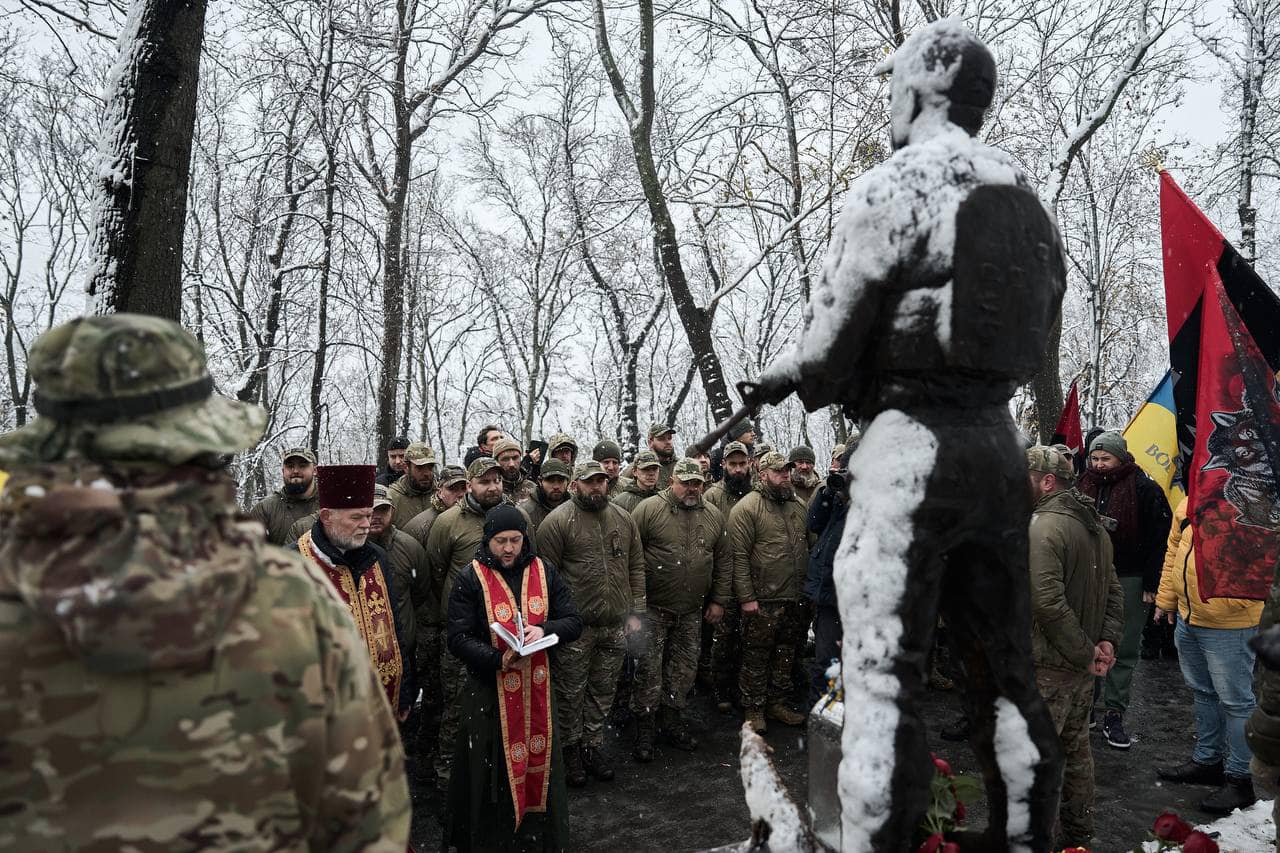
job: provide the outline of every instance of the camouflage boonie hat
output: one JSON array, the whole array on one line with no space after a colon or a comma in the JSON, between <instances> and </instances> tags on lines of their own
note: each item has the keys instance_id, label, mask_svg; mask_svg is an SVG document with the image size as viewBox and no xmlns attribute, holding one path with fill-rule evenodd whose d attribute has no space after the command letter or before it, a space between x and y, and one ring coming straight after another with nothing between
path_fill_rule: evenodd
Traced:
<instances>
[{"instance_id":1,"label":"camouflage boonie hat","mask_svg":"<svg viewBox=\"0 0 1280 853\"><path fill-rule=\"evenodd\" d=\"M407 448L405 454L406 461L415 465L423 466L436 463L435 453L428 445L423 442L413 442Z\"/></svg>"},{"instance_id":2,"label":"camouflage boonie hat","mask_svg":"<svg viewBox=\"0 0 1280 853\"><path fill-rule=\"evenodd\" d=\"M483 456L473 460L467 468L466 473L468 479L476 479L491 471L496 469L500 470L500 466L493 457Z\"/></svg>"},{"instance_id":3,"label":"camouflage boonie hat","mask_svg":"<svg viewBox=\"0 0 1280 853\"><path fill-rule=\"evenodd\" d=\"M318 460L316 454L308 448L302 447L295 447L287 449L282 453L281 458L282 463L287 461L292 458L300 458L313 465L317 464Z\"/></svg>"},{"instance_id":4,"label":"camouflage boonie hat","mask_svg":"<svg viewBox=\"0 0 1280 853\"><path fill-rule=\"evenodd\" d=\"M637 453L633 463L633 469L638 470L654 467L660 467L661 463L656 453L650 450L644 450Z\"/></svg>"},{"instance_id":5,"label":"camouflage boonie hat","mask_svg":"<svg viewBox=\"0 0 1280 853\"><path fill-rule=\"evenodd\" d=\"M394 506L388 495L388 487L382 484L375 484L374 489L374 499L372 505L374 509L384 506Z\"/></svg>"},{"instance_id":6,"label":"camouflage boonie hat","mask_svg":"<svg viewBox=\"0 0 1280 853\"><path fill-rule=\"evenodd\" d=\"M26 364L35 389L31 398L38 417L28 425L0 437L0 464L56 460L72 445L101 460L163 462L174 466L201 456L233 454L255 445L263 433L267 416L261 408L215 394L203 347L193 336L174 321L152 316L123 313L79 318L47 330L32 343Z\"/></svg>"},{"instance_id":7,"label":"camouflage boonie hat","mask_svg":"<svg viewBox=\"0 0 1280 853\"><path fill-rule=\"evenodd\" d=\"M588 479L594 476L608 476L598 461L591 460L580 463L575 467L573 479L579 481Z\"/></svg>"},{"instance_id":8,"label":"camouflage boonie hat","mask_svg":"<svg viewBox=\"0 0 1280 853\"><path fill-rule=\"evenodd\" d=\"M761 470L772 470L779 471L788 470L795 465L779 453L773 451L769 451L758 457L758 465Z\"/></svg>"},{"instance_id":9,"label":"camouflage boonie hat","mask_svg":"<svg viewBox=\"0 0 1280 853\"><path fill-rule=\"evenodd\" d=\"M722 458L726 458L735 453L739 453L750 458L750 453L746 445L741 442L735 441L731 441L725 445L723 456Z\"/></svg>"},{"instance_id":10,"label":"camouflage boonie hat","mask_svg":"<svg viewBox=\"0 0 1280 853\"><path fill-rule=\"evenodd\" d=\"M647 438L651 440L662 435L675 432L675 428L665 423L655 422L648 428Z\"/></svg>"},{"instance_id":11,"label":"camouflage boonie hat","mask_svg":"<svg viewBox=\"0 0 1280 853\"><path fill-rule=\"evenodd\" d=\"M570 479L572 473L569 466L559 459L551 459L541 464L539 478L544 479L548 477L562 477L566 479Z\"/></svg>"},{"instance_id":12,"label":"camouflage boonie hat","mask_svg":"<svg viewBox=\"0 0 1280 853\"><path fill-rule=\"evenodd\" d=\"M622 450L618 443L611 440L602 440L595 445L592 452L592 456L595 461L604 461L608 459L622 460Z\"/></svg>"},{"instance_id":13,"label":"camouflage boonie hat","mask_svg":"<svg viewBox=\"0 0 1280 853\"><path fill-rule=\"evenodd\" d=\"M692 481L705 482L706 476L699 461L689 458L685 458L678 461L673 468L672 477L683 482L690 482Z\"/></svg>"},{"instance_id":14,"label":"camouflage boonie hat","mask_svg":"<svg viewBox=\"0 0 1280 853\"><path fill-rule=\"evenodd\" d=\"M454 465L449 465L444 467L439 477L438 482L440 486L448 487L460 482L465 483L468 478L467 471L460 466Z\"/></svg>"},{"instance_id":15,"label":"camouflage boonie hat","mask_svg":"<svg viewBox=\"0 0 1280 853\"><path fill-rule=\"evenodd\" d=\"M562 433L558 433L551 436L548 440L547 456L551 456L558 449L562 447L567 446L571 448L576 457L579 449L577 442L569 435Z\"/></svg>"},{"instance_id":16,"label":"camouflage boonie hat","mask_svg":"<svg viewBox=\"0 0 1280 853\"><path fill-rule=\"evenodd\" d=\"M1074 481L1075 475L1074 467L1069 459L1052 447L1038 445L1030 448L1026 451L1027 464L1029 469L1036 472L1055 475L1060 480L1068 484Z\"/></svg>"}]
</instances>

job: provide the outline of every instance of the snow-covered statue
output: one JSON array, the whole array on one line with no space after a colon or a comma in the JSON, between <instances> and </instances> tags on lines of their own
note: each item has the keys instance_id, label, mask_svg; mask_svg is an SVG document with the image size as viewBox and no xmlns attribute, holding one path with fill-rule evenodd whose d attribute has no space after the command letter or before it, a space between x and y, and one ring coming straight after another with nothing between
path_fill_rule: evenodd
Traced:
<instances>
[{"instance_id":1,"label":"snow-covered statue","mask_svg":"<svg viewBox=\"0 0 1280 853\"><path fill-rule=\"evenodd\" d=\"M956 19L943 19L916 32L875 71L892 73L890 119L894 155L859 178L847 195L798 343L743 389L747 407L780 402L794 391L810 411L835 403L864 425L862 441L851 462L850 506L834 570L843 627L844 722L839 786L843 850L883 853L908 849L928 804L932 772L924 725L916 711L939 613L944 617L963 666L965 698L988 795L990 826L985 836L964 839L963 850L1049 850L1060 785L1060 758L1051 718L1037 691L1032 668L1027 539L1030 500L1024 454L1007 405L1013 393L1036 373L1065 288L1061 246L1055 225L1011 157L975 138L995 89L995 62L985 46Z\"/></svg>"}]
</instances>

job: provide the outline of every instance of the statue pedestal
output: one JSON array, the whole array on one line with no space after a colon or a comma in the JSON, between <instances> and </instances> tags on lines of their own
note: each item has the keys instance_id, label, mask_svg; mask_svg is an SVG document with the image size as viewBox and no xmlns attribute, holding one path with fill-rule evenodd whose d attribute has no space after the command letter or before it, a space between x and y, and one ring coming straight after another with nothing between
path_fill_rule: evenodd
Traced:
<instances>
[{"instance_id":1,"label":"statue pedestal","mask_svg":"<svg viewBox=\"0 0 1280 853\"><path fill-rule=\"evenodd\" d=\"M807 802L812 829L815 839L831 850L841 850L841 809L838 794L838 775L842 752L841 736L844 713L843 701L834 701L827 705L825 696L812 709L808 718L808 739L807 744L809 757L808 792Z\"/></svg>"}]
</instances>

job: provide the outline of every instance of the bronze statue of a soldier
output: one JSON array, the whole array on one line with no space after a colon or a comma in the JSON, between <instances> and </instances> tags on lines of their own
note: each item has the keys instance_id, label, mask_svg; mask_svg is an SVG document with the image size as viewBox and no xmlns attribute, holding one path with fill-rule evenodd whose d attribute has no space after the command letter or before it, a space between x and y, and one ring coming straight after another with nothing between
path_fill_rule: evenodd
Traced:
<instances>
[{"instance_id":1,"label":"bronze statue of a soldier","mask_svg":"<svg viewBox=\"0 0 1280 853\"><path fill-rule=\"evenodd\" d=\"M964 850L1050 850L1062 772L1053 722L1036 688L1032 668L1027 536L1030 500L1026 462L1007 402L1038 369L1066 285L1057 228L1011 157L975 138L996 87L992 54L956 19L943 19L916 32L876 72L891 72L890 127L895 154L852 185L830 244L823 273L810 298L799 343L743 389L747 409L797 394L809 411L837 403L864 426L861 444L852 458L848 521L834 566L843 630L844 695L860 697L846 705L840 783L844 851L900 851L911 846L928 802L932 770L919 707L938 613L945 617L962 663L973 742L986 782L991 819L985 836L964 839Z\"/></svg>"}]
</instances>

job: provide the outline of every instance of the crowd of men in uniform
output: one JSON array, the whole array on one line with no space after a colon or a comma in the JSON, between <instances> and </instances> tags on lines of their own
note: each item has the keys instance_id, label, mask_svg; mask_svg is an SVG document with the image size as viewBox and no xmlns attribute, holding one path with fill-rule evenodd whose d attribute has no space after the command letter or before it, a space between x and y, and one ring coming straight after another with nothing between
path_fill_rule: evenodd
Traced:
<instances>
[{"instance_id":1,"label":"crowd of men in uniform","mask_svg":"<svg viewBox=\"0 0 1280 853\"><path fill-rule=\"evenodd\" d=\"M481 546L486 514L499 505L513 505L524 515L536 554L556 568L584 622L581 636L556 651L555 680L559 729L569 787L614 777L611 761L604 751L606 723L635 721L634 759L651 762L658 740L685 751L698 748L683 711L698 675L714 693L718 710L731 715L740 706L746 720L763 733L770 721L802 726L812 690L824 680L801 666L816 607L804 593L811 551L821 531L808 528L809 507L822 486L812 449L796 446L786 455L757 440L753 424L743 421L715 454L716 476L708 453L678 459L671 425L656 422L647 430L646 444L625 467L621 446L609 438L593 444L588 457L573 437L558 433L529 452L494 424L481 428L463 466L439 464L434 450L422 442L392 439L377 477L367 538L386 553L389 592L403 663L398 698L404 741L421 779L434 775L441 792L448 789L458 728L458 699L468 672L445 643L449 595ZM307 550L322 540L332 562L361 558L333 547L335 518L326 509L324 481L344 476L347 466L318 466L313 450L295 447L282 453L282 487L252 507L250 515L262 523L270 543ZM421 690L422 702L411 720L407 686ZM830 468L843 478L844 446L837 446ZM824 671L836 651L832 640L816 668Z\"/></svg>"}]
</instances>

